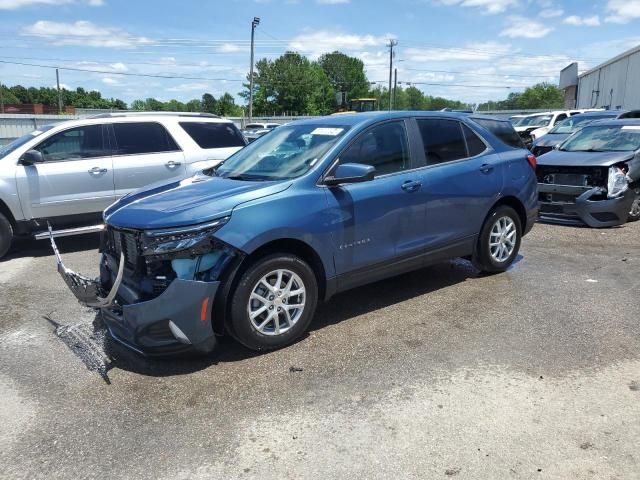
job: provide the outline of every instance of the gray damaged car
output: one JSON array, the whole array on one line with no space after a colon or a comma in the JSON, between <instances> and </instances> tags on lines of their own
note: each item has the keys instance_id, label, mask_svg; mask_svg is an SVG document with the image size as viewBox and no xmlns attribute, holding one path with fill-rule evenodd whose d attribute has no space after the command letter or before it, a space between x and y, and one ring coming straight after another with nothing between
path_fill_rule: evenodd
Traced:
<instances>
[{"instance_id":1,"label":"gray damaged car","mask_svg":"<svg viewBox=\"0 0 640 480\"><path fill-rule=\"evenodd\" d=\"M640 219L640 120L603 120L591 123L569 137L554 150L539 158L537 172L539 192L540 216L542 220L570 224L585 224L591 227L612 227Z\"/></svg>"}]
</instances>

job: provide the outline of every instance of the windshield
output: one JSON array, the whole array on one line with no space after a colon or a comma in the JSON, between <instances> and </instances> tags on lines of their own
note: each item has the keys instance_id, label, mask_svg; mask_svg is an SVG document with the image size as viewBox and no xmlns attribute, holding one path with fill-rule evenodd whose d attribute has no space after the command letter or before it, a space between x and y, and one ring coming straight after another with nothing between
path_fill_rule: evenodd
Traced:
<instances>
[{"instance_id":1,"label":"windshield","mask_svg":"<svg viewBox=\"0 0 640 480\"><path fill-rule=\"evenodd\" d=\"M532 127L534 126L539 127L546 126L550 123L552 119L552 115L536 115L532 116L525 117L519 120L514 126L521 127Z\"/></svg>"},{"instance_id":2,"label":"windshield","mask_svg":"<svg viewBox=\"0 0 640 480\"><path fill-rule=\"evenodd\" d=\"M0 158L3 158L31 140L36 137L50 129L53 128L53 125L39 127L39 128L14 140L8 144L0 147Z\"/></svg>"},{"instance_id":3,"label":"windshield","mask_svg":"<svg viewBox=\"0 0 640 480\"><path fill-rule=\"evenodd\" d=\"M561 145L560 150L565 151L580 151L597 152L620 151L634 151L640 148L640 125L626 125L602 126L588 125L576 133Z\"/></svg>"},{"instance_id":4,"label":"windshield","mask_svg":"<svg viewBox=\"0 0 640 480\"><path fill-rule=\"evenodd\" d=\"M322 157L349 129L345 126L336 126L310 125L299 125L283 126L273 130L267 135L263 136L222 163L215 171L217 176L241 180L278 180L294 178L302 175L309 171Z\"/></svg>"},{"instance_id":5,"label":"windshield","mask_svg":"<svg viewBox=\"0 0 640 480\"><path fill-rule=\"evenodd\" d=\"M590 115L588 116L577 116L568 118L563 121L551 129L548 133L553 134L566 134L574 132L576 130L585 126L587 122L591 122L594 121L608 118L612 118L612 116L605 115L599 116Z\"/></svg>"}]
</instances>

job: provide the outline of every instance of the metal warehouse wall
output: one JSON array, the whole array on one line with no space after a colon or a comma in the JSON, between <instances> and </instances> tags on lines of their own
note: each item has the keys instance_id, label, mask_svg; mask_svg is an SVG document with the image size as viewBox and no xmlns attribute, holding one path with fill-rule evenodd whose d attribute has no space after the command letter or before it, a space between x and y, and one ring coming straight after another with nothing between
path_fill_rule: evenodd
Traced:
<instances>
[{"instance_id":1,"label":"metal warehouse wall","mask_svg":"<svg viewBox=\"0 0 640 480\"><path fill-rule=\"evenodd\" d=\"M0 145L3 145L14 139L32 131L41 126L57 123L78 117L74 116L52 115L35 115L13 114L0 114Z\"/></svg>"},{"instance_id":2,"label":"metal warehouse wall","mask_svg":"<svg viewBox=\"0 0 640 480\"><path fill-rule=\"evenodd\" d=\"M579 78L577 108L636 109L640 109L640 47L630 53L592 70L588 72Z\"/></svg>"}]
</instances>

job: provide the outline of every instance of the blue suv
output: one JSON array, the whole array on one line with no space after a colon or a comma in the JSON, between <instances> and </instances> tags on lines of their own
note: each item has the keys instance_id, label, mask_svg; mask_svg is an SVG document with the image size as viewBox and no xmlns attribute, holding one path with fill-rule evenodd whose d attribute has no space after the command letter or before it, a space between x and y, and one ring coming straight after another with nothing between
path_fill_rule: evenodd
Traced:
<instances>
[{"instance_id":1,"label":"blue suv","mask_svg":"<svg viewBox=\"0 0 640 480\"><path fill-rule=\"evenodd\" d=\"M189 350L205 353L214 349L218 336L228 333L251 350L268 350L291 344L307 330L319 303L337 293L455 257L468 257L481 272L502 272L517 257L522 237L532 228L538 213L535 157L525 149L509 122L457 113L394 112L345 115L300 121L275 129L213 168L187 180L149 187L124 197L104 211L105 229L101 243L100 277L94 281L65 268L55 246L59 272L80 302L99 309L112 338L141 353L164 355Z\"/></svg>"}]
</instances>

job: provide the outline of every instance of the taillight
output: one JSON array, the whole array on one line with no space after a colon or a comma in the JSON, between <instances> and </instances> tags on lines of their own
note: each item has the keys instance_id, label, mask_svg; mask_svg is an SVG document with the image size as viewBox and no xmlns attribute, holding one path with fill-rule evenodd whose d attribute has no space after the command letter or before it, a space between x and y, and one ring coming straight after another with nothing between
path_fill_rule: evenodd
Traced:
<instances>
[{"instance_id":1,"label":"taillight","mask_svg":"<svg viewBox=\"0 0 640 480\"><path fill-rule=\"evenodd\" d=\"M530 165L533 169L535 172L537 165L537 160L535 156L536 155L530 154L527 156L527 160Z\"/></svg>"}]
</instances>

